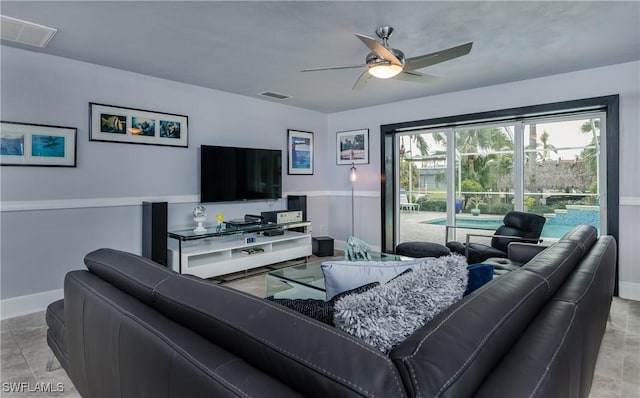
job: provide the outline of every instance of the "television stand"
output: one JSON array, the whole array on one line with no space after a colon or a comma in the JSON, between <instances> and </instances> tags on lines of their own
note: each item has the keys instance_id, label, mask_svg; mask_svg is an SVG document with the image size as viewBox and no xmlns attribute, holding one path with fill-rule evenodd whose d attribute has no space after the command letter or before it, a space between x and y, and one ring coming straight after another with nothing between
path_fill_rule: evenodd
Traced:
<instances>
[{"instance_id":1,"label":"television stand","mask_svg":"<svg viewBox=\"0 0 640 398\"><path fill-rule=\"evenodd\" d=\"M192 229L169 231L171 259L169 266L177 272L194 275L203 278L208 278L247 270L297 258L310 256L312 252L311 236L308 230L312 223L306 221L277 224L257 224L228 228L217 232L215 226L209 227L205 233L194 233ZM293 228L303 228L302 232L289 230ZM273 234L267 231L281 231L283 234Z\"/></svg>"}]
</instances>

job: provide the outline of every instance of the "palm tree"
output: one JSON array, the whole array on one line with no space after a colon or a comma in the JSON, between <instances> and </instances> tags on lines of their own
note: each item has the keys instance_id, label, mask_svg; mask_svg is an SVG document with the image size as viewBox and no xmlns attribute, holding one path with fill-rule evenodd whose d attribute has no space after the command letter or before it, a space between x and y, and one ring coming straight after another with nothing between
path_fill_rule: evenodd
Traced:
<instances>
[{"instance_id":1,"label":"palm tree","mask_svg":"<svg viewBox=\"0 0 640 398\"><path fill-rule=\"evenodd\" d=\"M467 156L467 168L468 178L476 178L476 169L475 164L478 159L483 157L479 153L485 151L500 151L513 149L513 143L502 129L498 128L482 128L480 129L473 129L463 130L456 132L456 148L459 153Z\"/></svg>"},{"instance_id":2,"label":"palm tree","mask_svg":"<svg viewBox=\"0 0 640 398\"><path fill-rule=\"evenodd\" d=\"M583 159L589 170L595 174L597 173L598 165L599 142L600 130L600 119L590 119L584 122L581 127L581 133L592 133L592 139L590 145L590 147L583 150L580 155L582 159Z\"/></svg>"},{"instance_id":3,"label":"palm tree","mask_svg":"<svg viewBox=\"0 0 640 398\"><path fill-rule=\"evenodd\" d=\"M548 159L550 150L555 152L557 154L558 151L554 145L548 143L549 135L548 133L545 129L540 137L542 151L540 155L543 161Z\"/></svg>"}]
</instances>

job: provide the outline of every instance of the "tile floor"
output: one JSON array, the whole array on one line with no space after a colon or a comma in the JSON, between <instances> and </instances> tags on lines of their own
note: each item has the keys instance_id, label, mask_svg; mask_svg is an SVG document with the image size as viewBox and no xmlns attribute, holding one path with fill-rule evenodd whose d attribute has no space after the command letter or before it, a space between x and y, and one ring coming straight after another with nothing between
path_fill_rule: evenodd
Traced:
<instances>
[{"instance_id":1,"label":"tile floor","mask_svg":"<svg viewBox=\"0 0 640 398\"><path fill-rule=\"evenodd\" d=\"M46 329L44 311L1 321L1 354L0 377L2 384L0 391L0 397L80 397L64 371L59 366L56 360L54 371L46 372L46 364L52 354L46 343ZM614 298L610 320L602 343L591 391L590 398L640 398L640 302ZM261 297L265 296L265 273L223 283L229 286ZM31 392L12 392L7 390L12 387L32 389ZM53 392L32 391L49 389Z\"/></svg>"}]
</instances>

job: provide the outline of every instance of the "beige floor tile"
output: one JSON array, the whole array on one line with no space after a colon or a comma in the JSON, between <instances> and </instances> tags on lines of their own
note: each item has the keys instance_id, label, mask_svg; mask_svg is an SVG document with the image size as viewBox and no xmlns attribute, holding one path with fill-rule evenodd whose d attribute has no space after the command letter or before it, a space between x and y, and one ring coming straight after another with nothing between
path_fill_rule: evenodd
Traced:
<instances>
[{"instance_id":1,"label":"beige floor tile","mask_svg":"<svg viewBox=\"0 0 640 398\"><path fill-rule=\"evenodd\" d=\"M619 380L612 378L607 377L596 374L594 377L589 397L594 398L623 398L620 396L621 388Z\"/></svg>"}]
</instances>

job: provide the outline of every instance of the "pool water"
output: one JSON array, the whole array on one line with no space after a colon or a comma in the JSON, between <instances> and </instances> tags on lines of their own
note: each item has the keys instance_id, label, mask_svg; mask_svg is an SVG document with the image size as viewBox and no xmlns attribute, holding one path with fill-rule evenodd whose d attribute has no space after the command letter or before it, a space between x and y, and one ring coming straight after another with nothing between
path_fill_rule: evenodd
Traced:
<instances>
[{"instance_id":1,"label":"pool water","mask_svg":"<svg viewBox=\"0 0 640 398\"><path fill-rule=\"evenodd\" d=\"M478 229L495 230L502 225L502 218L476 218L456 217L456 226L460 228ZM545 225L542 231L541 237L557 238L561 237L575 227L575 225L565 225L544 223ZM437 225L447 225L446 218L438 219L423 222L426 224Z\"/></svg>"}]
</instances>

